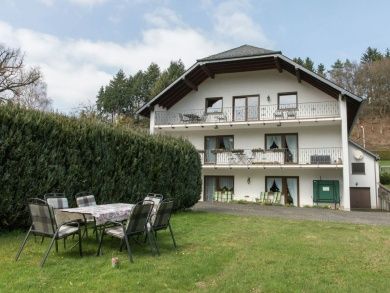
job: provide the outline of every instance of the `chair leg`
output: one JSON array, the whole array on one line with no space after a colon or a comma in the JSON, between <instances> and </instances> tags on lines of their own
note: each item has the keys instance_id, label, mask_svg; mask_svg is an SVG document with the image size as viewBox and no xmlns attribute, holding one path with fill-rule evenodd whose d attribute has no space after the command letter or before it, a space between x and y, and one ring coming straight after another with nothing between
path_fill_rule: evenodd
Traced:
<instances>
[{"instance_id":1,"label":"chair leg","mask_svg":"<svg viewBox=\"0 0 390 293\"><path fill-rule=\"evenodd\" d=\"M31 226L25 237L16 255L15 260L16 261L18 260L23 249L30 235L31 231Z\"/></svg>"},{"instance_id":2,"label":"chair leg","mask_svg":"<svg viewBox=\"0 0 390 293\"><path fill-rule=\"evenodd\" d=\"M130 247L127 235L124 236L124 237L127 248L129 258L130 262L134 263L133 262L133 260Z\"/></svg>"},{"instance_id":3,"label":"chair leg","mask_svg":"<svg viewBox=\"0 0 390 293\"><path fill-rule=\"evenodd\" d=\"M80 257L84 256L83 255L82 250L82 234L80 229L79 228L78 235L79 245L79 249Z\"/></svg>"},{"instance_id":4,"label":"chair leg","mask_svg":"<svg viewBox=\"0 0 390 293\"><path fill-rule=\"evenodd\" d=\"M45 263L49 253L55 241L57 244L56 236L57 238L57 232L56 232L51 241L49 247L46 252L40 264L40 267L43 267L44 263Z\"/></svg>"},{"instance_id":5,"label":"chair leg","mask_svg":"<svg viewBox=\"0 0 390 293\"><path fill-rule=\"evenodd\" d=\"M55 240L55 247L57 254L58 252L58 242L59 241Z\"/></svg>"},{"instance_id":6,"label":"chair leg","mask_svg":"<svg viewBox=\"0 0 390 293\"><path fill-rule=\"evenodd\" d=\"M97 253L97 256L101 255L101 250L104 234L104 228L102 231L100 240Z\"/></svg>"},{"instance_id":7,"label":"chair leg","mask_svg":"<svg viewBox=\"0 0 390 293\"><path fill-rule=\"evenodd\" d=\"M149 232L147 232L148 234L147 236L149 240L149 243L152 249L153 254L154 256L154 252L152 246L152 240L153 240L157 254L160 255L159 247L157 242L157 238L155 237L156 231L151 230L153 231Z\"/></svg>"},{"instance_id":8,"label":"chair leg","mask_svg":"<svg viewBox=\"0 0 390 293\"><path fill-rule=\"evenodd\" d=\"M176 242L174 237L172 229L170 223L168 225L170 232L173 242L175 248L177 248Z\"/></svg>"},{"instance_id":9,"label":"chair leg","mask_svg":"<svg viewBox=\"0 0 390 293\"><path fill-rule=\"evenodd\" d=\"M43 237L42 235L40 244L42 244L44 240L44 235Z\"/></svg>"}]
</instances>

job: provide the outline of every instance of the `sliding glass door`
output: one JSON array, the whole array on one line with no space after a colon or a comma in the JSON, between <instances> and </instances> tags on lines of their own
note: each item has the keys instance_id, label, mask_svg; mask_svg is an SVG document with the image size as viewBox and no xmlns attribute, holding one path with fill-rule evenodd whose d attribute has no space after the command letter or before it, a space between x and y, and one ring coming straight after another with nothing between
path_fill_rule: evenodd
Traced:
<instances>
[{"instance_id":1,"label":"sliding glass door","mask_svg":"<svg viewBox=\"0 0 390 293\"><path fill-rule=\"evenodd\" d=\"M284 204L288 204L296 206L299 206L299 178L297 177L276 176L274 177L266 177L266 192L281 192L284 198Z\"/></svg>"},{"instance_id":2,"label":"sliding glass door","mask_svg":"<svg viewBox=\"0 0 390 293\"><path fill-rule=\"evenodd\" d=\"M259 96L244 96L240 97L234 97L233 107L234 109L234 121L255 121L259 119Z\"/></svg>"}]
</instances>

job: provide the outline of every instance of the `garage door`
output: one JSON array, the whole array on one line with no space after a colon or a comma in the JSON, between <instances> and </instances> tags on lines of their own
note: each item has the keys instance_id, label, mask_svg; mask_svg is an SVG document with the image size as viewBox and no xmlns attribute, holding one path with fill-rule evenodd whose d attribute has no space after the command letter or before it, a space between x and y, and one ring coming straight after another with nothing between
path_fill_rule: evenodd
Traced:
<instances>
[{"instance_id":1,"label":"garage door","mask_svg":"<svg viewBox=\"0 0 390 293\"><path fill-rule=\"evenodd\" d=\"M351 209L369 209L371 208L370 197L370 188L351 187L350 190L350 201Z\"/></svg>"}]
</instances>

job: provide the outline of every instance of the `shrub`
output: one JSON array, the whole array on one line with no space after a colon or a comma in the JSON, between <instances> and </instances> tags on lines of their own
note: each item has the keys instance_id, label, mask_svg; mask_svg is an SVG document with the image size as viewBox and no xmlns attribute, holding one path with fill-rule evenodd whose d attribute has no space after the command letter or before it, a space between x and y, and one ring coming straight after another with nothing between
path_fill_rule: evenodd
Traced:
<instances>
[{"instance_id":1,"label":"shrub","mask_svg":"<svg viewBox=\"0 0 390 293\"><path fill-rule=\"evenodd\" d=\"M74 194L81 191L91 191L96 197L98 203L123 202L135 202L150 192L160 193L175 200L175 210L191 207L199 200L201 188L201 166L199 157L194 147L186 140L160 136L153 136L115 127L54 114L50 114L8 106L0 106L0 174L1 178L0 191L0 228L26 226L29 221L26 199L32 197L40 197L49 192L64 192L74 206Z\"/></svg>"},{"instance_id":2,"label":"shrub","mask_svg":"<svg viewBox=\"0 0 390 293\"><path fill-rule=\"evenodd\" d=\"M380 183L386 185L390 185L390 173L384 173L380 174Z\"/></svg>"}]
</instances>

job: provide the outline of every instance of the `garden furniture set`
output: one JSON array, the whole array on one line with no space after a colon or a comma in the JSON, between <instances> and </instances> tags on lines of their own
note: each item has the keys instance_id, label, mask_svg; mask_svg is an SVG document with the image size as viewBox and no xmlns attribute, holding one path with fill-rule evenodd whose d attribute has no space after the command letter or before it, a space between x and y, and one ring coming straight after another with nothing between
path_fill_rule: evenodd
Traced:
<instances>
[{"instance_id":1,"label":"garden furniture set","mask_svg":"<svg viewBox=\"0 0 390 293\"><path fill-rule=\"evenodd\" d=\"M41 236L43 241L44 237L52 238L50 244L42 259L40 266L44 265L54 243L58 253L58 240L64 239L64 247L66 250L66 237L78 235L78 241L72 248L78 244L80 256L82 256L82 240L84 236L88 237L88 228L92 227L97 240L99 241L97 255L101 255L104 235L108 235L121 240L120 251L125 243L128 252L129 260L133 262L129 239L135 236L140 236L145 235L145 239L149 242L153 255L156 253L160 256L160 251L157 239L157 232L168 228L175 248L177 247L170 222L171 215L173 211L173 200L165 199L159 194L149 194L141 201L135 204L117 203L97 205L94 196L90 193L83 192L76 195L77 208L69 208L68 200L64 194L56 193L45 194L44 199L34 198L28 200L28 206L30 213L32 223L16 255L16 261L18 260L23 249L30 235Z\"/></svg>"}]
</instances>

